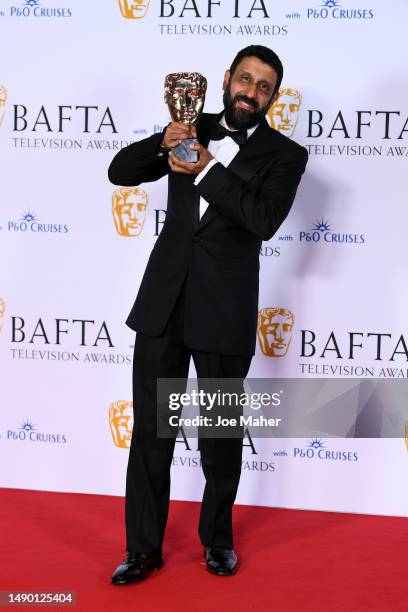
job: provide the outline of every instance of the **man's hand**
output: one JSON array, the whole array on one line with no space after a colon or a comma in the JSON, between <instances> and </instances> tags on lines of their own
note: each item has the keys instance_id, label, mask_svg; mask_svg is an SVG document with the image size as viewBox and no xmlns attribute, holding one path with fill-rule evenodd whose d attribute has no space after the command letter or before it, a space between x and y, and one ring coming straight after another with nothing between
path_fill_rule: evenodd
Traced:
<instances>
[{"instance_id":1,"label":"man's hand","mask_svg":"<svg viewBox=\"0 0 408 612\"><path fill-rule=\"evenodd\" d=\"M186 162L179 160L173 152L170 152L168 156L168 162L170 167L173 172L188 174L198 174L206 167L209 162L213 157L206 148L199 144L194 144L196 145L191 145L191 149L197 151L199 156L198 161L194 163L190 162Z\"/></svg>"},{"instance_id":2,"label":"man's hand","mask_svg":"<svg viewBox=\"0 0 408 612\"><path fill-rule=\"evenodd\" d=\"M167 127L165 131L164 137L161 144L166 148L169 149L173 148L177 146L184 140L188 138L196 138L197 136L196 127L192 125L189 125L178 122L171 122Z\"/></svg>"}]
</instances>

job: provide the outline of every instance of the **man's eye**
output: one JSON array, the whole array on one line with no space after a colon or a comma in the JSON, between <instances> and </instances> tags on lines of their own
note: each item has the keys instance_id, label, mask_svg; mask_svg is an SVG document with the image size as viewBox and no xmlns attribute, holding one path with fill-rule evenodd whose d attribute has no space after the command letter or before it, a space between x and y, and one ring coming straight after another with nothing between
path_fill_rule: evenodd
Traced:
<instances>
[{"instance_id":1,"label":"man's eye","mask_svg":"<svg viewBox=\"0 0 408 612\"><path fill-rule=\"evenodd\" d=\"M241 78L241 80L245 81L249 81L249 77L246 75L242 75Z\"/></svg>"}]
</instances>

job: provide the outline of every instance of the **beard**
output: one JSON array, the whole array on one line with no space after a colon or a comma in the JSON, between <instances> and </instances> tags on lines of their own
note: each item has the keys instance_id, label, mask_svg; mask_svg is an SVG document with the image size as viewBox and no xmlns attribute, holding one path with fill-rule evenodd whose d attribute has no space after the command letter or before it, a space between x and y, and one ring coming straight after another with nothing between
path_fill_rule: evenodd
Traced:
<instances>
[{"instance_id":1,"label":"beard","mask_svg":"<svg viewBox=\"0 0 408 612\"><path fill-rule=\"evenodd\" d=\"M265 116L270 106L270 103L260 109L257 101L244 95L238 94L232 98L230 90L230 86L228 83L223 95L223 99L225 114L225 121L230 128L241 129L248 129L253 127L259 123ZM235 106L238 101L242 101L253 107L254 111L249 111Z\"/></svg>"}]
</instances>

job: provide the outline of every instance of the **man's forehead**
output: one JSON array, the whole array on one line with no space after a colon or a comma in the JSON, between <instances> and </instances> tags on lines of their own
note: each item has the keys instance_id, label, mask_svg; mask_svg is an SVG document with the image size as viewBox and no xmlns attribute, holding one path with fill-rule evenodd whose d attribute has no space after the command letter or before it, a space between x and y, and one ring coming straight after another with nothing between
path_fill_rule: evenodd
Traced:
<instances>
[{"instance_id":1,"label":"man's forehead","mask_svg":"<svg viewBox=\"0 0 408 612\"><path fill-rule=\"evenodd\" d=\"M274 84L277 80L277 73L272 66L263 62L256 57L252 56L248 56L243 58L236 68L234 73L241 73L245 71L251 73L257 78L266 80Z\"/></svg>"}]
</instances>

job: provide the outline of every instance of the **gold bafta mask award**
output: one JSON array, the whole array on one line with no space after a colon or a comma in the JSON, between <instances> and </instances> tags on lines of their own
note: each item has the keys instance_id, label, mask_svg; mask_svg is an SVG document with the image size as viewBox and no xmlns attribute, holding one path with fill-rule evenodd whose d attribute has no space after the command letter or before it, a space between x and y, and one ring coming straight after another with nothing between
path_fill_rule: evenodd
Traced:
<instances>
[{"instance_id":1,"label":"gold bafta mask award","mask_svg":"<svg viewBox=\"0 0 408 612\"><path fill-rule=\"evenodd\" d=\"M0 128L1 126L5 112L5 108L7 100L7 90L5 86L0 84Z\"/></svg>"},{"instance_id":2,"label":"gold bafta mask award","mask_svg":"<svg viewBox=\"0 0 408 612\"><path fill-rule=\"evenodd\" d=\"M298 89L288 88L279 89L279 96L272 106L269 108L268 114L270 121L271 127L289 137L293 135L295 129L299 118L299 114L302 98L301 93Z\"/></svg>"},{"instance_id":3,"label":"gold bafta mask award","mask_svg":"<svg viewBox=\"0 0 408 612\"><path fill-rule=\"evenodd\" d=\"M285 308L264 308L259 311L258 323L258 327L257 331L259 343L263 354L269 357L286 357L292 336L292 332L294 324L294 314L289 310Z\"/></svg>"},{"instance_id":4,"label":"gold bafta mask award","mask_svg":"<svg viewBox=\"0 0 408 612\"><path fill-rule=\"evenodd\" d=\"M140 235L144 224L148 202L148 196L146 191L138 187L121 187L113 191L112 198L112 211L115 227L119 235L128 237L132 237Z\"/></svg>"},{"instance_id":5,"label":"gold bafta mask award","mask_svg":"<svg viewBox=\"0 0 408 612\"><path fill-rule=\"evenodd\" d=\"M109 412L109 423L113 440L115 445L120 448L130 448L133 426L133 403L129 401L121 400L110 403Z\"/></svg>"},{"instance_id":6,"label":"gold bafta mask award","mask_svg":"<svg viewBox=\"0 0 408 612\"><path fill-rule=\"evenodd\" d=\"M143 18L146 14L147 10L149 6L150 0L119 0L119 5L121 13L124 18L131 19L139 19Z\"/></svg>"},{"instance_id":7,"label":"gold bafta mask award","mask_svg":"<svg viewBox=\"0 0 408 612\"><path fill-rule=\"evenodd\" d=\"M172 121L180 122L189 125L196 125L204 106L207 83L206 77L197 72L181 72L169 74L165 77L165 94L164 98L169 110ZM185 140L179 145L171 150L181 161L194 162L198 161L198 153L190 148L190 144L198 144L198 139L190 138Z\"/></svg>"},{"instance_id":8,"label":"gold bafta mask award","mask_svg":"<svg viewBox=\"0 0 408 612\"><path fill-rule=\"evenodd\" d=\"M4 300L0 297L0 331L2 330L4 317L5 313L5 304Z\"/></svg>"}]
</instances>

